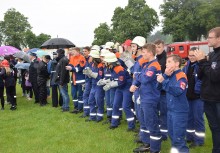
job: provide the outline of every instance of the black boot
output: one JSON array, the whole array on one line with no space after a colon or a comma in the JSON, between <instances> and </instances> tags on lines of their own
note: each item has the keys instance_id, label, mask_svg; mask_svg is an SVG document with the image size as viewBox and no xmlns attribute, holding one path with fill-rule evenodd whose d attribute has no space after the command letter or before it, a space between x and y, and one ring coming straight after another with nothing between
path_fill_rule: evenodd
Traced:
<instances>
[{"instance_id":1,"label":"black boot","mask_svg":"<svg viewBox=\"0 0 220 153\"><path fill-rule=\"evenodd\" d=\"M136 153L146 152L150 152L150 144L143 144L145 145L141 145L140 147L134 149L133 152Z\"/></svg>"}]
</instances>

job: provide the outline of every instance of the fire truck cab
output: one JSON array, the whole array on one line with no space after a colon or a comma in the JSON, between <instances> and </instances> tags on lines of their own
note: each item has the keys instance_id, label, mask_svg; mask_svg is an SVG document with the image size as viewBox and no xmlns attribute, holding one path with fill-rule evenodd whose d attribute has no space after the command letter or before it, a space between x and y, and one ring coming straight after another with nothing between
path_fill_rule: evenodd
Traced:
<instances>
[{"instance_id":1,"label":"fire truck cab","mask_svg":"<svg viewBox=\"0 0 220 153\"><path fill-rule=\"evenodd\" d=\"M204 51L207 55L211 50L212 52L212 48L208 46L208 42L206 41L194 41L192 42L178 42L167 45L167 55L173 54L177 54L178 55L183 59L188 59L188 52L192 47L196 47L200 50Z\"/></svg>"}]
</instances>

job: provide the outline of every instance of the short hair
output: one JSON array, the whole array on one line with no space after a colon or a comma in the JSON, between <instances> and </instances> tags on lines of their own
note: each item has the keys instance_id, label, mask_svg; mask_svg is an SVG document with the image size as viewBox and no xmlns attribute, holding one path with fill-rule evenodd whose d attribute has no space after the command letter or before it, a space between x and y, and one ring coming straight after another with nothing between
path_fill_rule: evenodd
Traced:
<instances>
[{"instance_id":1,"label":"short hair","mask_svg":"<svg viewBox=\"0 0 220 153\"><path fill-rule=\"evenodd\" d=\"M151 52L152 52L152 53L155 57L156 53L156 48L155 44L151 43L148 43L146 44L141 48L146 49Z\"/></svg>"},{"instance_id":2,"label":"short hair","mask_svg":"<svg viewBox=\"0 0 220 153\"><path fill-rule=\"evenodd\" d=\"M74 50L76 50L74 51L80 52L80 48L79 47L75 47L71 49Z\"/></svg>"},{"instance_id":3,"label":"short hair","mask_svg":"<svg viewBox=\"0 0 220 153\"><path fill-rule=\"evenodd\" d=\"M87 50L90 51L91 50L89 46L85 46L87 47L82 48Z\"/></svg>"},{"instance_id":4,"label":"short hair","mask_svg":"<svg viewBox=\"0 0 220 153\"><path fill-rule=\"evenodd\" d=\"M181 57L179 55L173 54L166 57L168 58L166 59L171 58L172 58L174 62L179 62L179 67L181 67L182 61Z\"/></svg>"},{"instance_id":5,"label":"short hair","mask_svg":"<svg viewBox=\"0 0 220 153\"><path fill-rule=\"evenodd\" d=\"M192 47L192 49L191 47L189 51L194 51L198 49L198 47Z\"/></svg>"},{"instance_id":6,"label":"short hair","mask_svg":"<svg viewBox=\"0 0 220 153\"><path fill-rule=\"evenodd\" d=\"M160 39L158 39L154 41L155 46L156 45L163 44L164 46L164 41Z\"/></svg>"},{"instance_id":7,"label":"short hair","mask_svg":"<svg viewBox=\"0 0 220 153\"><path fill-rule=\"evenodd\" d=\"M216 27L212 29L208 32L211 33L211 32L215 33L216 37L220 37L220 27Z\"/></svg>"}]
</instances>

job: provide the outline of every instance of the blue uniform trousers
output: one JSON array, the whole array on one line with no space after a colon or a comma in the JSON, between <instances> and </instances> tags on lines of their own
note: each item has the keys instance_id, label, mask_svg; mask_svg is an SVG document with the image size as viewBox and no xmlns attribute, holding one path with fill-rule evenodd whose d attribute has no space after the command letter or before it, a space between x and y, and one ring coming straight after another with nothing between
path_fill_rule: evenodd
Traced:
<instances>
[{"instance_id":1,"label":"blue uniform trousers","mask_svg":"<svg viewBox=\"0 0 220 153\"><path fill-rule=\"evenodd\" d=\"M89 102L88 104L89 96L92 86L92 82L90 81L89 81L85 83L85 89L83 93L83 97L84 107L83 106L84 110L84 114L85 116L89 116L90 111Z\"/></svg>"},{"instance_id":2,"label":"blue uniform trousers","mask_svg":"<svg viewBox=\"0 0 220 153\"><path fill-rule=\"evenodd\" d=\"M200 145L204 144L205 131L204 116L204 102L200 99L196 99L194 100L188 100L189 106L188 124L187 127L187 140L192 141L194 141L195 144Z\"/></svg>"},{"instance_id":3,"label":"blue uniform trousers","mask_svg":"<svg viewBox=\"0 0 220 153\"><path fill-rule=\"evenodd\" d=\"M177 149L179 153L189 153L189 150L187 146L186 147L185 135L186 137L186 132L188 117L188 112L174 112L168 111L167 117L168 121L167 126L168 124L168 133L170 137L172 145L172 149L173 148Z\"/></svg>"},{"instance_id":4,"label":"blue uniform trousers","mask_svg":"<svg viewBox=\"0 0 220 153\"><path fill-rule=\"evenodd\" d=\"M142 102L141 100L141 106L140 121L143 122L141 129L140 136L140 137L144 144L150 144L150 150L151 152L155 152L160 151L161 147L161 135L159 125L158 108L158 102L154 102L150 103Z\"/></svg>"},{"instance_id":5,"label":"blue uniform trousers","mask_svg":"<svg viewBox=\"0 0 220 153\"><path fill-rule=\"evenodd\" d=\"M89 96L89 100L90 114L90 120L94 120L95 122L95 120L99 121L103 119L104 111L104 93L103 86L101 86L93 85Z\"/></svg>"},{"instance_id":6,"label":"blue uniform trousers","mask_svg":"<svg viewBox=\"0 0 220 153\"><path fill-rule=\"evenodd\" d=\"M160 101L159 105L160 113L159 120L160 118L160 129L162 137L162 140L165 139L163 140L167 139L168 132L167 127L167 108L166 95L161 94L160 97Z\"/></svg>"},{"instance_id":7,"label":"blue uniform trousers","mask_svg":"<svg viewBox=\"0 0 220 153\"><path fill-rule=\"evenodd\" d=\"M139 92L139 90L136 90L134 93L134 98L135 102L134 103L135 113L138 120L140 121L140 110L141 112L140 108L140 104L137 104L137 100L140 95Z\"/></svg>"},{"instance_id":8,"label":"blue uniform trousers","mask_svg":"<svg viewBox=\"0 0 220 153\"><path fill-rule=\"evenodd\" d=\"M209 125L210 129L212 133L212 137L213 145L212 153L220 153L220 103L216 103L212 102L204 101L204 108L205 112Z\"/></svg>"},{"instance_id":9,"label":"blue uniform trousers","mask_svg":"<svg viewBox=\"0 0 220 153\"><path fill-rule=\"evenodd\" d=\"M111 126L118 126L119 124L119 119L121 114L119 109L120 109L121 105L122 106L125 113L128 124L128 129L134 129L135 127L134 119L134 115L132 111L131 112L132 100L132 95L129 90L128 88L121 89L117 88L115 92L115 96L113 106L112 118L111 122Z\"/></svg>"},{"instance_id":10,"label":"blue uniform trousers","mask_svg":"<svg viewBox=\"0 0 220 153\"><path fill-rule=\"evenodd\" d=\"M112 114L112 109L114 100L115 92L116 88L111 88L111 89L105 92L105 96L107 111L107 118L111 118Z\"/></svg>"},{"instance_id":11,"label":"blue uniform trousers","mask_svg":"<svg viewBox=\"0 0 220 153\"><path fill-rule=\"evenodd\" d=\"M72 98L74 106L74 108L79 110L83 110L83 97L82 84L78 84L74 85L72 82L71 86L71 90Z\"/></svg>"}]
</instances>

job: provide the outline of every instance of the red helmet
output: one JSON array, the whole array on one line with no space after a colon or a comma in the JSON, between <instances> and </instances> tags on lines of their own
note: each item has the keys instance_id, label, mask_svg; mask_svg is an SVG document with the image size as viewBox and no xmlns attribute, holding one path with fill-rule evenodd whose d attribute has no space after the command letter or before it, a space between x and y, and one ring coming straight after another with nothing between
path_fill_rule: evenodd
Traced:
<instances>
[{"instance_id":1,"label":"red helmet","mask_svg":"<svg viewBox=\"0 0 220 153\"><path fill-rule=\"evenodd\" d=\"M131 44L132 40L129 39L125 41L122 45L123 46L127 45L125 46L131 46Z\"/></svg>"},{"instance_id":2,"label":"red helmet","mask_svg":"<svg viewBox=\"0 0 220 153\"><path fill-rule=\"evenodd\" d=\"M1 63L2 66L5 67L9 67L9 62L7 60L3 60Z\"/></svg>"}]
</instances>

